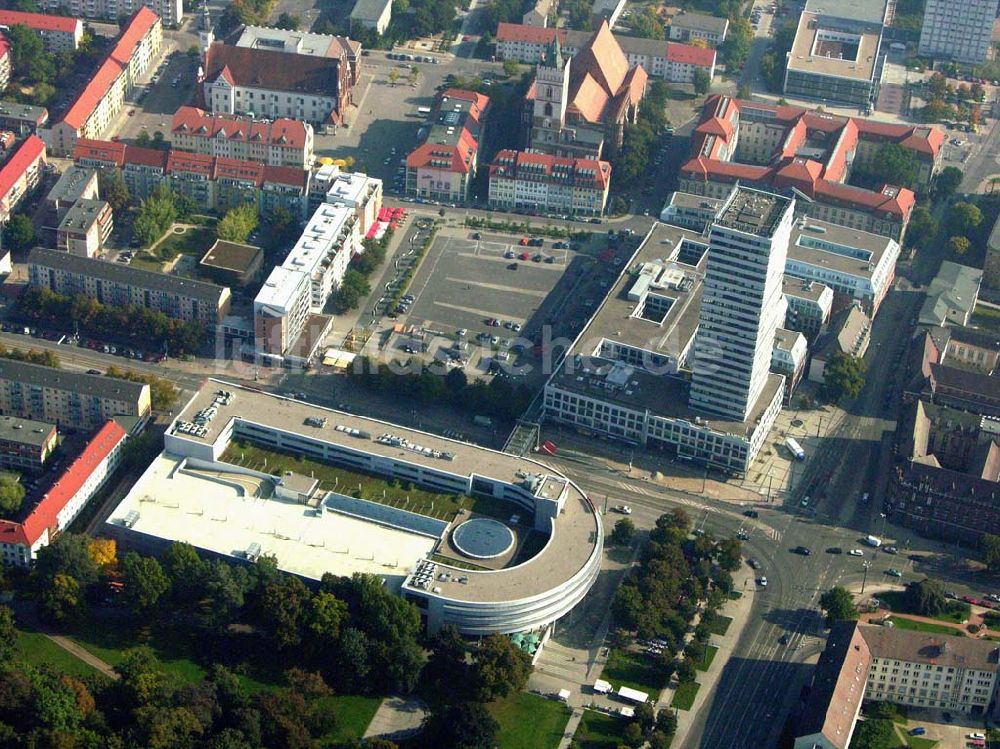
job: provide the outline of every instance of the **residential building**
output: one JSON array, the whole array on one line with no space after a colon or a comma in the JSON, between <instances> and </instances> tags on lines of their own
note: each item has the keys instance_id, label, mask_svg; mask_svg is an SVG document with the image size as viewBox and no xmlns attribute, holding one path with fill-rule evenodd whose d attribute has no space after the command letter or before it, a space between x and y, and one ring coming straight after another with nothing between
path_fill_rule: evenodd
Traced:
<instances>
[{"instance_id":1,"label":"residential building","mask_svg":"<svg viewBox=\"0 0 1000 749\"><path fill-rule=\"evenodd\" d=\"M548 26L550 17L553 13L555 3L551 0L537 0L534 6L530 7L522 16L522 24L528 26L541 27L543 28Z\"/></svg>"},{"instance_id":2,"label":"residential building","mask_svg":"<svg viewBox=\"0 0 1000 749\"><path fill-rule=\"evenodd\" d=\"M684 42L703 41L713 47L717 47L725 41L729 27L728 18L684 11L672 16L667 28L668 38L672 41Z\"/></svg>"},{"instance_id":3,"label":"residential building","mask_svg":"<svg viewBox=\"0 0 1000 749\"><path fill-rule=\"evenodd\" d=\"M814 670L806 702L798 718L795 732L794 749L848 749L861 708L872 661L872 654L855 621L838 621L833 624L824 649Z\"/></svg>"},{"instance_id":4,"label":"residential building","mask_svg":"<svg viewBox=\"0 0 1000 749\"><path fill-rule=\"evenodd\" d=\"M469 196L469 188L478 168L478 151L489 106L489 98L478 93L456 89L446 89L437 96L432 113L425 127L426 133L423 141L406 158L406 191L408 195L447 202L465 202Z\"/></svg>"},{"instance_id":5,"label":"residential building","mask_svg":"<svg viewBox=\"0 0 1000 749\"><path fill-rule=\"evenodd\" d=\"M943 261L937 275L926 288L926 295L918 316L918 324L935 326L952 325L964 326L968 324L977 302L983 278L983 270L948 261Z\"/></svg>"},{"instance_id":6,"label":"residential building","mask_svg":"<svg viewBox=\"0 0 1000 749\"><path fill-rule=\"evenodd\" d=\"M46 196L44 203L45 214L44 225L54 231L71 207L80 199L95 199L99 198L97 171L91 168L81 167L74 164L66 169Z\"/></svg>"},{"instance_id":7,"label":"residential building","mask_svg":"<svg viewBox=\"0 0 1000 749\"><path fill-rule=\"evenodd\" d=\"M46 148L44 143L37 135L30 135L17 145L0 168L0 224L5 224L14 212L21 201L39 184L46 161Z\"/></svg>"},{"instance_id":8,"label":"residential building","mask_svg":"<svg viewBox=\"0 0 1000 749\"><path fill-rule=\"evenodd\" d=\"M928 187L941 164L944 133L936 127L881 123L859 118L847 118L795 107L737 100L722 95L708 96L702 117L691 138L691 158L680 168L680 190L721 199L738 182L796 197L797 211L809 217L901 240L916 199L911 189L886 184L873 191L845 184L854 168L875 164L884 145L896 144L912 153L917 167L917 184Z\"/></svg>"},{"instance_id":9,"label":"residential building","mask_svg":"<svg viewBox=\"0 0 1000 749\"><path fill-rule=\"evenodd\" d=\"M146 6L137 9L125 25L108 54L88 83L70 106L60 122L54 124L48 134L48 145L55 155L66 156L73 154L78 138L92 139L99 138L119 114L126 98L137 84L139 79L158 56L162 45L162 23L160 17Z\"/></svg>"},{"instance_id":10,"label":"residential building","mask_svg":"<svg viewBox=\"0 0 1000 749\"><path fill-rule=\"evenodd\" d=\"M10 82L11 74L11 64L12 54L10 46L5 36L0 33L0 90L5 89Z\"/></svg>"},{"instance_id":11,"label":"residential building","mask_svg":"<svg viewBox=\"0 0 1000 749\"><path fill-rule=\"evenodd\" d=\"M161 18L164 24L169 27L178 27L183 17L183 9L182 0L40 0L40 6L45 10L53 11L60 10L67 11L72 18L98 18L116 21L120 18L132 15L144 6L148 8Z\"/></svg>"},{"instance_id":12,"label":"residential building","mask_svg":"<svg viewBox=\"0 0 1000 749\"><path fill-rule=\"evenodd\" d=\"M289 53L337 60L339 64L346 72L346 85L351 88L357 84L361 73L362 44L347 37L275 28L271 27L244 26L235 46L243 48Z\"/></svg>"},{"instance_id":13,"label":"residential building","mask_svg":"<svg viewBox=\"0 0 1000 749\"><path fill-rule=\"evenodd\" d=\"M828 333L818 342L811 358L808 377L811 382L824 383L826 366L833 356L841 355L863 358L869 346L871 333L871 321L859 307L853 306L841 310L833 316Z\"/></svg>"},{"instance_id":14,"label":"residential building","mask_svg":"<svg viewBox=\"0 0 1000 749\"><path fill-rule=\"evenodd\" d=\"M391 20L392 4L391 0L357 0L349 16L350 26L352 33L356 26L373 29L380 35L384 34Z\"/></svg>"},{"instance_id":15,"label":"residential building","mask_svg":"<svg viewBox=\"0 0 1000 749\"><path fill-rule=\"evenodd\" d=\"M782 280L794 216L794 201L774 194L738 187L729 196L710 227L708 259L692 368L693 372L690 400L691 407L743 422L755 407L767 384L775 333L784 320Z\"/></svg>"},{"instance_id":16,"label":"residential building","mask_svg":"<svg viewBox=\"0 0 1000 749\"><path fill-rule=\"evenodd\" d=\"M56 245L58 249L87 258L95 258L103 254L105 244L113 228L113 218L111 206L106 201L81 198L68 210L58 225Z\"/></svg>"},{"instance_id":17,"label":"residential building","mask_svg":"<svg viewBox=\"0 0 1000 749\"><path fill-rule=\"evenodd\" d=\"M221 285L229 287L246 287L259 278L263 267L264 253L260 247L217 239L199 262L199 267Z\"/></svg>"},{"instance_id":18,"label":"residential building","mask_svg":"<svg viewBox=\"0 0 1000 749\"><path fill-rule=\"evenodd\" d=\"M785 377L784 404L788 404L805 372L808 355L808 346L805 336L798 332L780 328L775 331L774 343L771 358L771 371Z\"/></svg>"},{"instance_id":19,"label":"residential building","mask_svg":"<svg viewBox=\"0 0 1000 749\"><path fill-rule=\"evenodd\" d=\"M620 35L612 35L631 67L641 66L649 76L675 83L693 83L694 70L702 70L713 80L717 56L714 50L692 45ZM497 58L531 64L542 63L551 45L558 39L563 57L572 58L582 49L588 46L593 34L588 32L500 22L497 33ZM726 19L717 19L726 23Z\"/></svg>"},{"instance_id":20,"label":"residential building","mask_svg":"<svg viewBox=\"0 0 1000 749\"><path fill-rule=\"evenodd\" d=\"M40 37L46 50L50 52L72 52L78 49L83 35L83 22L78 18L69 16L51 15L4 9L0 9L0 28L22 25L28 27Z\"/></svg>"},{"instance_id":21,"label":"residential building","mask_svg":"<svg viewBox=\"0 0 1000 749\"><path fill-rule=\"evenodd\" d=\"M253 308L256 349L263 354L279 358L292 349L306 328L310 317L311 297L311 283L309 275L303 271L281 265L273 268L254 300Z\"/></svg>"},{"instance_id":22,"label":"residential building","mask_svg":"<svg viewBox=\"0 0 1000 749\"><path fill-rule=\"evenodd\" d=\"M1000 218L998 218L993 227L988 239L983 271L982 287L988 292L1000 292Z\"/></svg>"},{"instance_id":23,"label":"residential building","mask_svg":"<svg viewBox=\"0 0 1000 749\"><path fill-rule=\"evenodd\" d=\"M800 14L796 34L788 56L782 92L789 96L873 109L879 92L884 73L885 55L881 51L883 22L869 23L839 17L834 4L832 12L804 12Z\"/></svg>"},{"instance_id":24,"label":"residential building","mask_svg":"<svg viewBox=\"0 0 1000 749\"><path fill-rule=\"evenodd\" d=\"M95 429L115 416L148 417L151 407L149 385L100 375L92 375L12 360L0 360L0 415L8 415L53 423L60 427L87 430Z\"/></svg>"},{"instance_id":25,"label":"residential building","mask_svg":"<svg viewBox=\"0 0 1000 749\"><path fill-rule=\"evenodd\" d=\"M56 447L58 435L56 427L51 423L3 415L0 419L0 468L19 472L39 473L43 468L44 464Z\"/></svg>"},{"instance_id":26,"label":"residential building","mask_svg":"<svg viewBox=\"0 0 1000 749\"><path fill-rule=\"evenodd\" d=\"M29 284L67 295L82 294L103 304L115 307L145 307L176 319L200 324L212 333L229 311L231 294L228 288L169 274L165 274L42 248L34 248L27 257Z\"/></svg>"},{"instance_id":27,"label":"residential building","mask_svg":"<svg viewBox=\"0 0 1000 749\"><path fill-rule=\"evenodd\" d=\"M591 28L598 29L602 24L606 24L609 29L614 28L626 6L626 0L593 0L591 12Z\"/></svg>"},{"instance_id":28,"label":"residential building","mask_svg":"<svg viewBox=\"0 0 1000 749\"><path fill-rule=\"evenodd\" d=\"M631 66L606 23L602 23L600 27L572 59L567 59L562 53L558 36L551 44L542 63L537 66L534 80L525 97L525 121L529 126L528 148L557 156L576 158L611 158L622 143L625 124L635 121L648 77L643 66Z\"/></svg>"},{"instance_id":29,"label":"residential building","mask_svg":"<svg viewBox=\"0 0 1000 749\"><path fill-rule=\"evenodd\" d=\"M48 122L48 112L45 108L8 102L0 102L0 129L11 131L20 137L33 133L46 126Z\"/></svg>"},{"instance_id":30,"label":"residential building","mask_svg":"<svg viewBox=\"0 0 1000 749\"><path fill-rule=\"evenodd\" d=\"M106 420L83 450L57 478L54 483L21 521L0 520L0 548L3 563L27 568L36 559L38 551L68 527L86 505L104 486L123 460L123 449L128 437L126 431L113 420Z\"/></svg>"},{"instance_id":31,"label":"residential building","mask_svg":"<svg viewBox=\"0 0 1000 749\"><path fill-rule=\"evenodd\" d=\"M1000 380L996 352L1000 350L1000 342L987 332L977 335L970 329L957 327L933 328L917 330L910 348L911 355L906 376L908 380L904 390L904 400L911 402L917 399L987 416L1000 417Z\"/></svg>"},{"instance_id":32,"label":"residential building","mask_svg":"<svg viewBox=\"0 0 1000 749\"><path fill-rule=\"evenodd\" d=\"M540 213L568 214L576 216L602 216L606 205L611 181L611 166L608 162L591 159L572 159L525 151L500 150L489 169L489 206L498 210Z\"/></svg>"},{"instance_id":33,"label":"residential building","mask_svg":"<svg viewBox=\"0 0 1000 749\"><path fill-rule=\"evenodd\" d=\"M215 113L240 114L271 119L288 118L326 125L339 125L352 97L354 78L345 54L339 57L318 56L277 51L267 48L230 46L214 41L206 51L202 82L207 109Z\"/></svg>"},{"instance_id":34,"label":"residential building","mask_svg":"<svg viewBox=\"0 0 1000 749\"><path fill-rule=\"evenodd\" d=\"M310 199L314 193L319 194L323 203L346 206L354 211L358 220L359 233L362 238L366 237L376 221L382 205L383 193L383 181L359 172L349 173L343 172L335 165L323 165L313 175ZM311 209L315 210L319 205L318 201Z\"/></svg>"},{"instance_id":35,"label":"residential building","mask_svg":"<svg viewBox=\"0 0 1000 749\"><path fill-rule=\"evenodd\" d=\"M816 339L819 334L824 331L830 319L834 300L834 292L830 287L818 282L789 276L786 271L783 281L783 291L787 308L784 328L803 333L810 342Z\"/></svg>"},{"instance_id":36,"label":"residential building","mask_svg":"<svg viewBox=\"0 0 1000 749\"><path fill-rule=\"evenodd\" d=\"M103 169L116 169L120 171L131 196L138 199L148 197L160 183L166 183L177 192L190 196L201 210L223 213L229 209L247 202L255 202L265 214L279 207L285 208L301 220L305 215L308 204L310 174L308 170L292 167L269 166L259 163L198 154L143 148L110 141L79 140L73 157L78 165Z\"/></svg>"},{"instance_id":37,"label":"residential building","mask_svg":"<svg viewBox=\"0 0 1000 749\"><path fill-rule=\"evenodd\" d=\"M670 193L666 202L660 212L660 221L699 232L704 232L714 219L723 203L723 199L711 198L705 196L675 191Z\"/></svg>"},{"instance_id":38,"label":"residential building","mask_svg":"<svg viewBox=\"0 0 1000 749\"><path fill-rule=\"evenodd\" d=\"M194 107L182 106L173 116L170 136L172 149L245 161L259 162L271 166L285 166L307 169L311 168L313 161L314 134L312 126L305 122L284 118L273 120L259 120L228 114L209 113Z\"/></svg>"},{"instance_id":39,"label":"residential building","mask_svg":"<svg viewBox=\"0 0 1000 749\"><path fill-rule=\"evenodd\" d=\"M986 62L990 51L993 27L997 14L998 4L996 0L926 0L918 49L918 53L924 57L951 60L964 64L980 65Z\"/></svg>"}]
</instances>

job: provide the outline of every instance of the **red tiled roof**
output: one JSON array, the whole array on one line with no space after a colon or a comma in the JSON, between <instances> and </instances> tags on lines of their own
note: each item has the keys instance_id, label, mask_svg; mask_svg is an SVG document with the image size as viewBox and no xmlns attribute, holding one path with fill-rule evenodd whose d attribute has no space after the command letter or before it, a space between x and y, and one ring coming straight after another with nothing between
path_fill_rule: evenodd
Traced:
<instances>
[{"instance_id":1,"label":"red tiled roof","mask_svg":"<svg viewBox=\"0 0 1000 749\"><path fill-rule=\"evenodd\" d=\"M449 88L438 94L438 103L447 98L464 100L472 102L475 106L469 110L469 114L479 120L481 120L482 116L489 104L490 98L480 93L463 89Z\"/></svg>"},{"instance_id":2,"label":"red tiled roof","mask_svg":"<svg viewBox=\"0 0 1000 749\"><path fill-rule=\"evenodd\" d=\"M206 54L205 81L213 81L221 75L232 85L337 98L340 93L340 60L336 58L318 57L262 49L237 47L216 42L209 47Z\"/></svg>"},{"instance_id":3,"label":"red tiled roof","mask_svg":"<svg viewBox=\"0 0 1000 749\"><path fill-rule=\"evenodd\" d=\"M144 37L159 21L159 16L147 6L141 6L131 17L124 28L108 57L116 60L123 65L127 65L137 46Z\"/></svg>"},{"instance_id":4,"label":"red tiled roof","mask_svg":"<svg viewBox=\"0 0 1000 749\"><path fill-rule=\"evenodd\" d=\"M463 130L457 145L444 145L432 143L424 143L409 154L407 158L407 168L429 168L465 174L470 172L472 168L472 161L478 145L467 130Z\"/></svg>"},{"instance_id":5,"label":"red tiled roof","mask_svg":"<svg viewBox=\"0 0 1000 749\"><path fill-rule=\"evenodd\" d=\"M131 145L127 145L124 152L123 164L146 166L165 170L167 165L167 159L168 153L162 150Z\"/></svg>"},{"instance_id":6,"label":"red tiled roof","mask_svg":"<svg viewBox=\"0 0 1000 749\"><path fill-rule=\"evenodd\" d=\"M588 179L594 181L594 186L602 189L606 187L610 179L611 169L610 163L594 159L560 157L533 152L504 149L498 152L490 168L490 177L497 176L515 179L529 176L533 178L544 177L560 182L568 180L578 182ZM527 174L522 174L523 169Z\"/></svg>"},{"instance_id":7,"label":"red tiled roof","mask_svg":"<svg viewBox=\"0 0 1000 749\"><path fill-rule=\"evenodd\" d=\"M87 158L113 163L120 167L125 163L126 146L124 143L91 139L77 139L75 150L73 155L74 161Z\"/></svg>"},{"instance_id":8,"label":"red tiled roof","mask_svg":"<svg viewBox=\"0 0 1000 749\"><path fill-rule=\"evenodd\" d=\"M81 21L75 18L45 14L16 11L12 10L0 9L0 25L8 26L23 25L35 30L59 32L74 34L77 28L81 26Z\"/></svg>"},{"instance_id":9,"label":"red tiled roof","mask_svg":"<svg viewBox=\"0 0 1000 749\"><path fill-rule=\"evenodd\" d=\"M0 57L6 56L10 52L10 47L9 43L4 35L0 34Z\"/></svg>"},{"instance_id":10,"label":"red tiled roof","mask_svg":"<svg viewBox=\"0 0 1000 749\"><path fill-rule=\"evenodd\" d=\"M668 43L667 48L667 61L672 62L695 65L702 67L711 67L715 64L716 58L716 50L709 48L703 48L690 45L675 43Z\"/></svg>"},{"instance_id":11,"label":"red tiled roof","mask_svg":"<svg viewBox=\"0 0 1000 749\"><path fill-rule=\"evenodd\" d=\"M5 198L15 184L24 174L28 168L40 158L44 158L46 150L44 142L36 135L32 134L27 137L0 168L0 198Z\"/></svg>"},{"instance_id":12,"label":"red tiled roof","mask_svg":"<svg viewBox=\"0 0 1000 749\"><path fill-rule=\"evenodd\" d=\"M215 178L235 179L245 181L252 181L258 188L263 182L263 175L264 165L259 162L246 161L222 157L217 157L215 164Z\"/></svg>"},{"instance_id":13,"label":"red tiled roof","mask_svg":"<svg viewBox=\"0 0 1000 749\"><path fill-rule=\"evenodd\" d=\"M167 173L184 172L202 174L213 179L215 171L214 164L216 157L208 155L183 152L172 150L167 155Z\"/></svg>"},{"instance_id":14,"label":"red tiled roof","mask_svg":"<svg viewBox=\"0 0 1000 749\"><path fill-rule=\"evenodd\" d=\"M67 468L23 522L0 521L0 543L22 544L30 548L47 530L56 531L58 513L73 499L98 466L126 436L125 430L114 421L108 421L87 444L82 452Z\"/></svg>"},{"instance_id":15,"label":"red tiled roof","mask_svg":"<svg viewBox=\"0 0 1000 749\"><path fill-rule=\"evenodd\" d=\"M115 60L108 58L102 64L83 90L78 96L64 116L62 121L75 130L80 130L94 111L97 105L104 97L123 70L122 65Z\"/></svg>"},{"instance_id":16,"label":"red tiled roof","mask_svg":"<svg viewBox=\"0 0 1000 749\"><path fill-rule=\"evenodd\" d=\"M566 34L564 30L552 28L529 26L504 22L500 22L498 26L496 36L497 42L510 41L521 41L530 43L545 44L552 43L558 32L561 42L565 41Z\"/></svg>"},{"instance_id":17,"label":"red tiled roof","mask_svg":"<svg viewBox=\"0 0 1000 749\"><path fill-rule=\"evenodd\" d=\"M288 185L304 190L307 185L309 173L307 170L285 166L273 166L265 165L263 168L263 182Z\"/></svg>"},{"instance_id":18,"label":"red tiled roof","mask_svg":"<svg viewBox=\"0 0 1000 749\"><path fill-rule=\"evenodd\" d=\"M871 191L822 179L816 182L814 190L815 195L834 202L839 202L855 207L892 214L902 219L909 215L915 203L915 195L911 190L892 186L884 186L878 191Z\"/></svg>"},{"instance_id":19,"label":"red tiled roof","mask_svg":"<svg viewBox=\"0 0 1000 749\"><path fill-rule=\"evenodd\" d=\"M266 122L224 113L209 113L195 107L183 106L175 113L172 123L172 132L179 134L190 135L206 138L224 137L228 140L253 141L300 149L304 148L307 137L306 124L297 120L282 118Z\"/></svg>"}]
</instances>

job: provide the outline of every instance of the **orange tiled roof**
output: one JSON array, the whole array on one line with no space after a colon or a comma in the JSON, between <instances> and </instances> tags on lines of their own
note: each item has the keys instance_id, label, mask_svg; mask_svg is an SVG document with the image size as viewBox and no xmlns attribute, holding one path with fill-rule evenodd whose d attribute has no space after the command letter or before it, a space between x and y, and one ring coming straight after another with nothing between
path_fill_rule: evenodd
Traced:
<instances>
[{"instance_id":1,"label":"orange tiled roof","mask_svg":"<svg viewBox=\"0 0 1000 749\"><path fill-rule=\"evenodd\" d=\"M210 138L223 137L228 140L260 142L292 148L304 148L307 137L307 131L304 123L294 119L281 118L266 122L224 113L209 113L195 107L183 106L174 115L171 128L173 133Z\"/></svg>"},{"instance_id":2,"label":"orange tiled roof","mask_svg":"<svg viewBox=\"0 0 1000 749\"><path fill-rule=\"evenodd\" d=\"M490 177L496 176L517 179L527 173L534 178L543 177L554 180L592 181L595 188L603 189L609 185L611 171L611 164L605 161L594 159L560 157L528 151L517 151L506 149L498 152L490 168Z\"/></svg>"},{"instance_id":3,"label":"orange tiled roof","mask_svg":"<svg viewBox=\"0 0 1000 749\"><path fill-rule=\"evenodd\" d=\"M11 189L24 174L27 169L37 160L44 157L46 151L44 142L36 135L32 134L27 137L0 168L0 198L5 198Z\"/></svg>"},{"instance_id":4,"label":"orange tiled roof","mask_svg":"<svg viewBox=\"0 0 1000 749\"><path fill-rule=\"evenodd\" d=\"M3 9L0 9L0 25L6 26L23 25L35 30L44 31L50 31L74 34L77 28L82 23L78 19L66 16L60 16Z\"/></svg>"}]
</instances>

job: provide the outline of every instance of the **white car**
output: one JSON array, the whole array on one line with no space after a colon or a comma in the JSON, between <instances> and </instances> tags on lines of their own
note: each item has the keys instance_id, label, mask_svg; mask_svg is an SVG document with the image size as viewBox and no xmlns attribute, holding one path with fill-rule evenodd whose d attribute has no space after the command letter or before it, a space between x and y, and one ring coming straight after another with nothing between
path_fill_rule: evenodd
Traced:
<instances>
[{"instance_id":1,"label":"white car","mask_svg":"<svg viewBox=\"0 0 1000 749\"><path fill-rule=\"evenodd\" d=\"M974 732L968 734L966 738L972 740L985 740L986 738L985 734L981 732Z\"/></svg>"},{"instance_id":2,"label":"white car","mask_svg":"<svg viewBox=\"0 0 1000 749\"><path fill-rule=\"evenodd\" d=\"M849 555L857 557L864 556L864 552L860 549L851 549L848 553Z\"/></svg>"},{"instance_id":3,"label":"white car","mask_svg":"<svg viewBox=\"0 0 1000 749\"><path fill-rule=\"evenodd\" d=\"M627 515L632 515L632 508L627 505L620 505L615 508L616 512Z\"/></svg>"},{"instance_id":4,"label":"white car","mask_svg":"<svg viewBox=\"0 0 1000 749\"><path fill-rule=\"evenodd\" d=\"M762 576L758 579L757 584L761 587L767 587L768 582L766 576Z\"/></svg>"}]
</instances>

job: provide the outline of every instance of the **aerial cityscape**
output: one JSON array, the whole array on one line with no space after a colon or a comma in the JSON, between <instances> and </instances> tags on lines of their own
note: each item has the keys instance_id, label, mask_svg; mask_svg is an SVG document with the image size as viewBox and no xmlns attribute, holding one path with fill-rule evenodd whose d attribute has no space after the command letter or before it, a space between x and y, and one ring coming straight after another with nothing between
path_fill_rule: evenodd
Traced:
<instances>
[{"instance_id":1,"label":"aerial cityscape","mask_svg":"<svg viewBox=\"0 0 1000 749\"><path fill-rule=\"evenodd\" d=\"M25 749L937 749L1000 747L1000 0L128 0L0 0L0 748Z\"/></svg>"}]
</instances>

